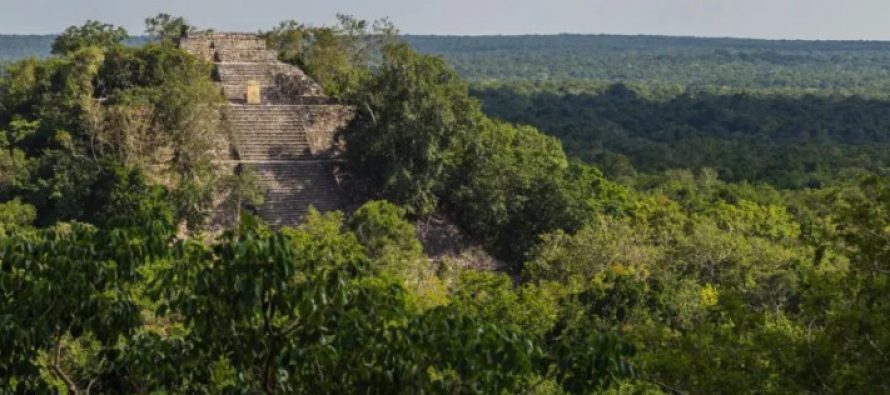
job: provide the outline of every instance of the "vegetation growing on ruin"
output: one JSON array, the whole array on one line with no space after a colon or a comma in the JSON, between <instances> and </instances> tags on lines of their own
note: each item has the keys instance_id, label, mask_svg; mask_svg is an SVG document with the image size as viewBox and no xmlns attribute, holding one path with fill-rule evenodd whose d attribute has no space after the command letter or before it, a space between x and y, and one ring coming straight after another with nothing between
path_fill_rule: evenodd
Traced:
<instances>
[{"instance_id":1,"label":"vegetation growing on ruin","mask_svg":"<svg viewBox=\"0 0 890 395\"><path fill-rule=\"evenodd\" d=\"M812 188L781 189L784 183L733 182L741 175L679 160L674 169L641 166L638 157L600 162L607 172L567 156L560 140L535 128L490 119L462 79L441 58L419 54L392 36L392 26L342 18L340 26L311 27L288 21L266 34L284 60L301 66L358 114L348 133L347 165L355 177L371 181L374 198L350 214L312 212L301 227L272 230L245 214L237 227L210 241L176 236L183 222L200 229L214 178L206 155L215 141L218 96L209 79L209 69L165 40L139 48L120 47L118 39L88 39L64 55L9 65L0 86L0 391L97 393L645 393L878 393L890 391L888 278L890 257L890 183L869 165L846 174L833 165L821 168L831 179ZM433 214L447 215L507 265L504 272L479 272L426 258L410 221ZM678 103L644 106L624 119L617 110L601 112L627 126L661 121L677 138L720 135L726 98L714 98L714 117L701 124L684 115L708 104L683 96ZM776 140L800 138L787 112L742 96L733 111L750 115L752 131L781 130ZM535 98L543 106L575 108L576 102L558 96ZM857 99L838 104L825 98L818 105L860 113ZM615 86L605 94L644 105L634 93ZM559 121L545 113L521 120L544 127ZM571 154L593 162L575 147L582 142L563 136ZM848 125L848 117L827 114L824 122ZM826 132L822 141L840 140L847 132ZM864 136L863 147L882 137L880 130ZM161 23L185 22L159 16Z\"/></svg>"},{"instance_id":2,"label":"vegetation growing on ruin","mask_svg":"<svg viewBox=\"0 0 890 395\"><path fill-rule=\"evenodd\" d=\"M73 220L91 222L108 216L110 196L106 196L119 182L136 184L128 186L137 194L145 183L165 186L165 192L174 203L177 218L196 228L202 226L210 208L210 196L219 180L211 165L213 149L226 149L227 137L219 123L222 99L210 76L210 66L198 62L168 42L135 48L122 46L122 30L89 21L84 27L72 27L56 40L59 56L44 60L27 59L8 66L0 87L0 123L4 124L0 165L3 174L0 194L4 199L19 198L37 209L36 224L44 225ZM136 171L140 177L119 179L113 175Z\"/></svg>"}]
</instances>

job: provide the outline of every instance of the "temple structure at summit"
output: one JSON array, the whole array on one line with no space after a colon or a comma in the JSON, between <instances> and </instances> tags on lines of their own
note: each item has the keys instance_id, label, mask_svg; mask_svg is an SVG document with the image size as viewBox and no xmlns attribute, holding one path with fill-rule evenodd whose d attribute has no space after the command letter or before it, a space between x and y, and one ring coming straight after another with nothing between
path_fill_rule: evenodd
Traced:
<instances>
[{"instance_id":1,"label":"temple structure at summit","mask_svg":"<svg viewBox=\"0 0 890 395\"><path fill-rule=\"evenodd\" d=\"M338 133L348 124L352 117L351 108L336 103L324 95L320 86L309 78L298 67L278 61L276 52L266 49L266 41L253 33L193 33L180 40L180 47L201 59L214 64L214 78L229 102L226 114L227 125L231 128L232 146L227 158L220 158L219 164L235 172L249 167L258 175L260 186L265 192L265 202L254 210L257 214L274 227L298 224L311 205L322 211L341 208L343 200L335 173L342 145L337 142Z\"/></svg>"}]
</instances>

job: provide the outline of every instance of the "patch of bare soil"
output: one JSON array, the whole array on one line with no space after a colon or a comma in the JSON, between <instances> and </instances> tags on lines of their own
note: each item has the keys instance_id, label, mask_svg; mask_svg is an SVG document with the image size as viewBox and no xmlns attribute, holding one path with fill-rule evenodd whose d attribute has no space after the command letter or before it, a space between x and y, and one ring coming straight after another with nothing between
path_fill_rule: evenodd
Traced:
<instances>
[{"instance_id":1,"label":"patch of bare soil","mask_svg":"<svg viewBox=\"0 0 890 395\"><path fill-rule=\"evenodd\" d=\"M425 254L436 263L444 264L453 268L470 269L486 271L498 271L506 268L506 264L497 260L487 253L480 244L463 233L459 227L442 215L436 215L415 222L416 235L423 245Z\"/></svg>"}]
</instances>

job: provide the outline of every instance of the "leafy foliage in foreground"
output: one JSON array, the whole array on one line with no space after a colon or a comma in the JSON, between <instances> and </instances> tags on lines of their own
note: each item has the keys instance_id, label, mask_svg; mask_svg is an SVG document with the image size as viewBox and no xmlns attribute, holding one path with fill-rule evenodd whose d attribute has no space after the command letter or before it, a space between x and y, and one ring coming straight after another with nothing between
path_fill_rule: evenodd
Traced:
<instances>
[{"instance_id":1,"label":"leafy foliage in foreground","mask_svg":"<svg viewBox=\"0 0 890 395\"><path fill-rule=\"evenodd\" d=\"M630 353L628 347L611 336L564 336L556 327L545 333L527 333L522 324L488 322L448 304L419 310L408 302L405 276L380 277L373 274L379 262L368 257L377 244L362 244L356 234L346 229L341 215L313 213L301 228L273 232L245 216L239 229L228 232L209 246L196 241L172 241L172 222L154 221L147 227L112 227L101 229L75 223L0 240L0 290L7 302L1 311L4 339L0 359L1 386L33 390L62 384L72 393L88 388L99 393L158 391L199 392L236 389L253 393L319 393L369 391L373 393L513 393L540 379L575 392L607 386L616 379L633 373L624 358ZM396 215L390 222L393 230L405 227L405 221ZM371 224L357 217L353 224L365 229ZM411 244L413 234L398 243Z\"/></svg>"}]
</instances>

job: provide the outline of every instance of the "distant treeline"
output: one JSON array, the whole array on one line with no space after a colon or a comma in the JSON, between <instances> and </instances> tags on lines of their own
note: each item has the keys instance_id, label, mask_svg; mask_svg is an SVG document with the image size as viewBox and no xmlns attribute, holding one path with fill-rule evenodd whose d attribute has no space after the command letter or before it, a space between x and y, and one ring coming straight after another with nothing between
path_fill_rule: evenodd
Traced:
<instances>
[{"instance_id":1,"label":"distant treeline","mask_svg":"<svg viewBox=\"0 0 890 395\"><path fill-rule=\"evenodd\" d=\"M31 57L45 57L49 55L51 45L55 37L54 35L0 35L0 62L15 60Z\"/></svg>"},{"instance_id":2,"label":"distant treeline","mask_svg":"<svg viewBox=\"0 0 890 395\"><path fill-rule=\"evenodd\" d=\"M787 41L649 36L573 35L552 35L548 36L491 36L469 37L413 36L405 37L420 52L441 55L465 78L474 81L565 81L654 82L685 87L728 87L825 90L845 94L853 93L864 94L887 90L890 86L890 42L820 41Z\"/></svg>"},{"instance_id":3,"label":"distant treeline","mask_svg":"<svg viewBox=\"0 0 890 395\"><path fill-rule=\"evenodd\" d=\"M509 36L421 36L407 35L401 37L422 53L440 55L454 67L463 78L473 81L561 81L654 82L682 87L717 87L825 90L843 94L872 94L890 90L890 42L862 41L784 41L745 39L648 36L583 35ZM19 59L31 56L46 57L54 36L0 36L0 61ZM131 44L144 43L145 37L133 37Z\"/></svg>"},{"instance_id":4,"label":"distant treeline","mask_svg":"<svg viewBox=\"0 0 890 395\"><path fill-rule=\"evenodd\" d=\"M44 58L49 56L52 44L57 35L0 35L0 63L12 61L31 57ZM146 42L149 38L142 36L135 36L127 41L127 45L140 45Z\"/></svg>"}]
</instances>

